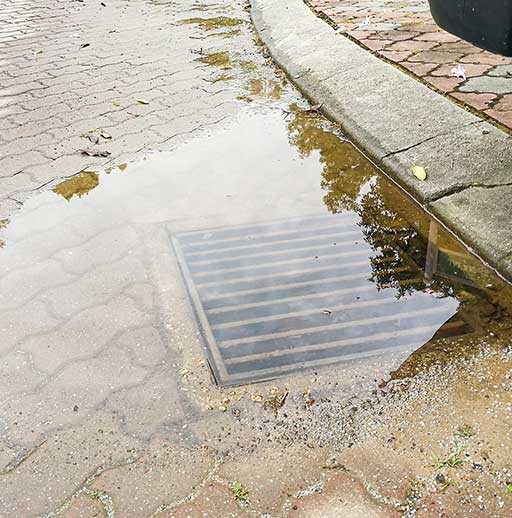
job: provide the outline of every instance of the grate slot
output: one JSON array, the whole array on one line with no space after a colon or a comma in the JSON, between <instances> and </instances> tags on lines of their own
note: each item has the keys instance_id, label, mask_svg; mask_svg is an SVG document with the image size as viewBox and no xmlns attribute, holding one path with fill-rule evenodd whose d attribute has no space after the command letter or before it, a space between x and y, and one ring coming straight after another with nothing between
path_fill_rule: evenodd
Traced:
<instances>
[{"instance_id":1,"label":"grate slot","mask_svg":"<svg viewBox=\"0 0 512 518\"><path fill-rule=\"evenodd\" d=\"M301 368L357 359L423 345L433 337L442 338L472 331L465 320L457 316L458 302L450 297L438 299L430 293L423 293L424 275L398 246L408 231L402 227L369 242L365 239L357 214L348 213L340 216L326 216L173 235L173 241L207 348L216 379L221 384L227 384L262 380Z\"/></svg>"}]
</instances>

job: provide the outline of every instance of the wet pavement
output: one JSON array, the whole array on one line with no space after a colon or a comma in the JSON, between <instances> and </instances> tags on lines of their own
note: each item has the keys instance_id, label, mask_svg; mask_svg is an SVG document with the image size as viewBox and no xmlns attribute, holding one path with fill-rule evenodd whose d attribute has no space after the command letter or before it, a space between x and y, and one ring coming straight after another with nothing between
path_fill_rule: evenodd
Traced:
<instances>
[{"instance_id":1,"label":"wet pavement","mask_svg":"<svg viewBox=\"0 0 512 518\"><path fill-rule=\"evenodd\" d=\"M50 185L50 189L29 198L0 225L0 330L0 517L57 516L77 517L206 516L508 516L511 503L510 435L512 290L384 176L286 82L270 63L252 31L245 5L149 2L161 10L170 8L190 66L207 92L206 106L194 105L188 129L163 144L156 141L131 161L122 155ZM151 118L142 99L136 119ZM225 100L211 109L208 99L219 95Z\"/></svg>"}]
</instances>

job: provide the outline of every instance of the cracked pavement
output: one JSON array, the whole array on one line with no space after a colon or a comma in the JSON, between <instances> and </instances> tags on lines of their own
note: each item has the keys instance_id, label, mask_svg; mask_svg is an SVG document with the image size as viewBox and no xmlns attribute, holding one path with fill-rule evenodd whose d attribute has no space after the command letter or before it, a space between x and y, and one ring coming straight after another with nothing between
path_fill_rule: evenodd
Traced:
<instances>
[{"instance_id":1,"label":"cracked pavement","mask_svg":"<svg viewBox=\"0 0 512 518\"><path fill-rule=\"evenodd\" d=\"M0 235L0 517L132 518L151 517L323 517L349 515L355 518L400 516L407 512L426 517L459 509L461 498L468 514L507 517L512 497L506 490L512 472L504 443L510 443L510 351L506 339L464 341L448 359L444 353L431 371L430 349L419 355L427 366L398 351L343 368L316 369L256 385L218 388L212 379L168 234L259 221L263 212L276 220L324 211L325 188L320 179L334 139L347 149L350 145L318 115L294 118L293 104L307 111L308 105L273 66L252 29L246 3L148 0L60 1L0 1L1 80L0 161L1 224ZM474 418L475 407L486 420L475 424L476 436L463 439L469 459L454 476L461 493L437 490L431 456L447 454L457 426ZM361 155L346 149L346 167L369 173L374 169ZM286 405L274 413L262 404L288 389ZM109 157L89 157L79 151L84 148L110 152ZM235 481L249 491L248 502L236 497ZM407 390L408 361L418 374ZM411 498L411 484L418 479L422 485Z\"/></svg>"}]
</instances>

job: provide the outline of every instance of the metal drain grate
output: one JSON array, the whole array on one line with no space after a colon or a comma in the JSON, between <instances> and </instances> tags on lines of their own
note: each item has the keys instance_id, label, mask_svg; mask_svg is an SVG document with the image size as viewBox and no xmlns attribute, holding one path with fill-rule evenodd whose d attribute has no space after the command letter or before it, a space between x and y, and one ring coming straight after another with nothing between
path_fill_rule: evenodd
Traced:
<instances>
[{"instance_id":1,"label":"metal drain grate","mask_svg":"<svg viewBox=\"0 0 512 518\"><path fill-rule=\"evenodd\" d=\"M393 243L406 229L374 234L371 240L362 232L357 214L347 213L339 216L325 216L266 224L174 234L173 242L209 354L212 369L218 383L224 385L264 380L298 369L380 354L387 350L419 347L431 339L466 332L467 324L454 317L459 303L453 298L437 298L423 291L423 272Z\"/></svg>"}]
</instances>

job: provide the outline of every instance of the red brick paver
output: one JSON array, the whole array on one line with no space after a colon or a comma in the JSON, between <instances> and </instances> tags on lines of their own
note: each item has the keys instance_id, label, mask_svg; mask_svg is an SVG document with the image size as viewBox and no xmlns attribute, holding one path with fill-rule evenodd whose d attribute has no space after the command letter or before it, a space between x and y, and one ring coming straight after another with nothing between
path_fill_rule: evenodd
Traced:
<instances>
[{"instance_id":1,"label":"red brick paver","mask_svg":"<svg viewBox=\"0 0 512 518\"><path fill-rule=\"evenodd\" d=\"M326 15L351 37L357 40L376 55L399 65L437 90L470 107L482 115L486 115L512 130L512 58L500 56L482 50L440 29L432 19L427 0L311 0L312 7Z\"/></svg>"}]
</instances>

